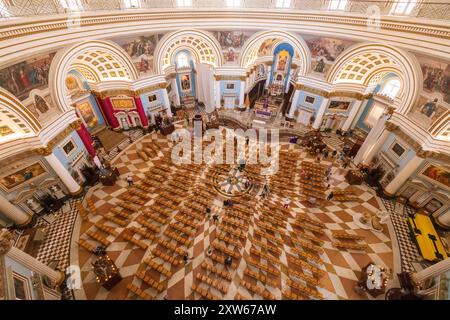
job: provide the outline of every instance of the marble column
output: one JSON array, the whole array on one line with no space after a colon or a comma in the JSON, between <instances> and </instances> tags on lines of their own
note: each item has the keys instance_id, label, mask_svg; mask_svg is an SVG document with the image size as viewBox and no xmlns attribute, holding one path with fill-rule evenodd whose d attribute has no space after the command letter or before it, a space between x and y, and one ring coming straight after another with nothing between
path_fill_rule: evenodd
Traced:
<instances>
[{"instance_id":1,"label":"marble column","mask_svg":"<svg viewBox=\"0 0 450 320\"><path fill-rule=\"evenodd\" d=\"M143 127L145 129L147 129L149 125L147 116L146 116L142 102L140 98L140 96L135 96L134 99L137 111Z\"/></svg>"},{"instance_id":2,"label":"marble column","mask_svg":"<svg viewBox=\"0 0 450 320\"><path fill-rule=\"evenodd\" d=\"M170 108L170 103L168 95L167 90L166 88L163 88L162 91L163 105L165 110L168 117L172 117L173 116Z\"/></svg>"},{"instance_id":3,"label":"marble column","mask_svg":"<svg viewBox=\"0 0 450 320\"><path fill-rule=\"evenodd\" d=\"M221 100L220 85L220 81L215 80L215 101L216 107L217 109L221 108Z\"/></svg>"},{"instance_id":4,"label":"marble column","mask_svg":"<svg viewBox=\"0 0 450 320\"><path fill-rule=\"evenodd\" d=\"M239 102L239 106L243 106L245 103L245 89L246 89L245 85L245 81L242 81L241 79L240 84L240 89Z\"/></svg>"},{"instance_id":5,"label":"marble column","mask_svg":"<svg viewBox=\"0 0 450 320\"><path fill-rule=\"evenodd\" d=\"M63 272L55 270L46 265L30 255L20 250L12 245L13 242L11 233L5 229L0 229L0 255L5 255L14 261L39 274L47 276L55 287L63 283L65 278L65 274Z\"/></svg>"},{"instance_id":6,"label":"marble column","mask_svg":"<svg viewBox=\"0 0 450 320\"><path fill-rule=\"evenodd\" d=\"M295 90L295 92L291 102L291 104L288 114L289 119L294 117L295 110L297 109L298 105L298 101L300 93L300 90Z\"/></svg>"},{"instance_id":7,"label":"marble column","mask_svg":"<svg viewBox=\"0 0 450 320\"><path fill-rule=\"evenodd\" d=\"M265 89L266 88L269 86L270 82L270 78L272 66L269 65L267 71L267 77L265 85Z\"/></svg>"},{"instance_id":8,"label":"marble column","mask_svg":"<svg viewBox=\"0 0 450 320\"><path fill-rule=\"evenodd\" d=\"M446 209L448 210L437 217L435 219L438 224L447 228L450 228L450 209Z\"/></svg>"},{"instance_id":9,"label":"marble column","mask_svg":"<svg viewBox=\"0 0 450 320\"><path fill-rule=\"evenodd\" d=\"M419 285L423 283L426 280L430 278L435 277L450 270L450 258L441 261L435 264L431 265L431 266L420 271L412 274L412 278L415 283Z\"/></svg>"},{"instance_id":10,"label":"marble column","mask_svg":"<svg viewBox=\"0 0 450 320\"><path fill-rule=\"evenodd\" d=\"M177 106L181 105L181 102L178 89L177 86L177 84L175 76L171 79L171 83L172 89L175 93L176 102L175 100L175 102Z\"/></svg>"},{"instance_id":11,"label":"marble column","mask_svg":"<svg viewBox=\"0 0 450 320\"><path fill-rule=\"evenodd\" d=\"M368 164L371 162L374 157L380 150L388 138L390 136L391 132L385 129L381 135L376 139L375 138L372 142L372 146L367 149L367 152L363 158L361 162Z\"/></svg>"},{"instance_id":12,"label":"marble column","mask_svg":"<svg viewBox=\"0 0 450 320\"><path fill-rule=\"evenodd\" d=\"M12 204L9 200L4 197L0 195L0 213L7 217L10 220L15 224L20 227L26 226L27 225L31 222L32 218L33 217L29 215L23 211L18 207Z\"/></svg>"},{"instance_id":13,"label":"marble column","mask_svg":"<svg viewBox=\"0 0 450 320\"><path fill-rule=\"evenodd\" d=\"M415 155L403 168L400 172L398 172L394 179L387 185L384 191L387 195L394 195L403 185L407 180L419 167L425 160L425 159Z\"/></svg>"},{"instance_id":14,"label":"marble column","mask_svg":"<svg viewBox=\"0 0 450 320\"><path fill-rule=\"evenodd\" d=\"M356 115L353 120L352 125L351 123L350 129L354 129L365 109L369 100L363 100L363 102L361 106L360 106L358 111Z\"/></svg>"},{"instance_id":15,"label":"marble column","mask_svg":"<svg viewBox=\"0 0 450 320\"><path fill-rule=\"evenodd\" d=\"M94 146L94 143L89 132L84 124L85 123L81 123L80 128L76 130L77 133L90 156L95 157L96 153Z\"/></svg>"},{"instance_id":16,"label":"marble column","mask_svg":"<svg viewBox=\"0 0 450 320\"><path fill-rule=\"evenodd\" d=\"M71 176L70 172L66 169L56 156L52 153L50 155L46 156L45 155L45 159L55 172L67 188L70 194L72 195L76 195L82 192L82 188L75 179Z\"/></svg>"},{"instance_id":17,"label":"marble column","mask_svg":"<svg viewBox=\"0 0 450 320\"><path fill-rule=\"evenodd\" d=\"M316 114L314 123L313 124L313 128L316 129L320 129L320 128L322 121L323 116L328 105L329 99L327 98L323 98L323 100Z\"/></svg>"},{"instance_id":18,"label":"marble column","mask_svg":"<svg viewBox=\"0 0 450 320\"><path fill-rule=\"evenodd\" d=\"M103 99L97 97L98 104L102 110L103 114L105 115L107 124L113 129L120 129L120 125L118 120L115 116L114 113L114 109L112 105L111 101L109 97L107 97Z\"/></svg>"},{"instance_id":19,"label":"marble column","mask_svg":"<svg viewBox=\"0 0 450 320\"><path fill-rule=\"evenodd\" d=\"M350 129L353 122L355 118L362 106L366 100L362 101L363 100L355 100L347 118L344 123L342 127L342 131L347 131Z\"/></svg>"}]
</instances>

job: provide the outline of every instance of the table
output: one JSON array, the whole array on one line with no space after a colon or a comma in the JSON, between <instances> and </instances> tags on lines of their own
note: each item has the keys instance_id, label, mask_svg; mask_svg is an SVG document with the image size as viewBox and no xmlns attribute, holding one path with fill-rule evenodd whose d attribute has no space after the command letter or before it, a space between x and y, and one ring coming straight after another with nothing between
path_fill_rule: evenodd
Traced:
<instances>
[{"instance_id":1,"label":"table","mask_svg":"<svg viewBox=\"0 0 450 320\"><path fill-rule=\"evenodd\" d=\"M348 183L352 185L361 185L363 181L363 177L361 173L357 170L349 170L345 176L345 178Z\"/></svg>"},{"instance_id":2,"label":"table","mask_svg":"<svg viewBox=\"0 0 450 320\"><path fill-rule=\"evenodd\" d=\"M442 260L449 258L448 257L439 235L438 235L430 218L426 215L422 213L418 213L413 217L408 217L408 225L410 230L411 236L414 240L418 248L420 253L424 259L429 261L436 262Z\"/></svg>"},{"instance_id":3,"label":"table","mask_svg":"<svg viewBox=\"0 0 450 320\"><path fill-rule=\"evenodd\" d=\"M385 292L386 284L386 274L384 270L380 267L371 262L367 266L362 269L361 275L359 279L357 288L361 289L369 293L372 297L376 298L377 297Z\"/></svg>"}]
</instances>

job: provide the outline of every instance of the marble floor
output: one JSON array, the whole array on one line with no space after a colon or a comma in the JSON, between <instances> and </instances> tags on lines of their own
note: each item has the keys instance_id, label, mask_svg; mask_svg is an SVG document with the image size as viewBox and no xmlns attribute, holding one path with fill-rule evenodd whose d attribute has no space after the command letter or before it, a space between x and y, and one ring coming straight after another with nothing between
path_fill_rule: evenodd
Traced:
<instances>
[{"instance_id":1,"label":"marble floor","mask_svg":"<svg viewBox=\"0 0 450 320\"><path fill-rule=\"evenodd\" d=\"M353 290L362 268L371 261L393 269L393 257L391 237L387 227L381 232L360 229L354 220L364 213L374 214L381 209L375 194L365 186L349 186L344 179L345 170L332 160L322 160L324 164L331 165L332 171L330 182L331 188L350 189L356 194L356 200L347 202L321 201L314 205L302 200L299 187L291 191L291 201L286 217L286 226L271 234L279 244L280 254L275 263L264 255L265 245L269 243L261 234L261 215L268 205L281 208L285 196L282 192L273 190L267 199L263 200L254 195L235 200L243 207L254 212L245 225L243 238L238 246L229 245L228 249L233 251L235 268L227 269L231 277L225 293L198 279L198 274L212 276L201 267L204 261L222 270L223 265L213 260L207 251L215 243L226 244L217 237L227 229L223 227L225 211L222 207L223 198L219 193L211 196L212 211L220 216L219 224L205 216L192 236L187 246L174 241L170 244L188 252L189 261L175 266L154 255L154 248L164 249L157 241L163 239L170 242L171 238L166 235L181 210L188 206L192 195L197 194L198 190L207 190L204 180L209 166L199 166L196 173L191 175L191 180L184 180L188 188L186 195L173 211L165 224L155 224L159 229L154 240L140 239L148 246L145 250L124 239L123 235L130 226L141 226L142 211L152 207L160 196L155 194L136 212L131 215L126 226L122 227L104 219L99 213L108 213L114 208L129 188L124 178L131 174L136 185L146 178L145 173L156 166L160 167L170 156L171 144L167 138L153 133L144 137L117 156L113 163L122 175L115 186L97 186L90 190L87 196L93 200L97 213L88 215L87 220L77 219L74 238L80 237L96 244L85 236L85 232L90 230L99 232L111 242L107 249L108 254L118 267L123 280L109 291L97 284L91 265L96 256L72 242L71 262L80 264L83 288L75 292L76 299L137 299L126 287L131 283L143 290L155 299L199 299L200 295L192 290L192 284L209 291L219 299L232 299L238 297L253 299L263 299L259 295L251 292L243 285L247 282L266 289L275 299L284 299L283 293L292 289L289 280L295 280L295 272L309 273L293 263L295 240L299 232L295 224L297 215L305 215L322 223L324 227L322 236L304 229L301 233L321 239L323 252L319 256L321 263L314 266L323 272L315 289L325 299L373 299L366 295L359 295ZM334 247L332 233L335 229L362 236L367 247L365 251L343 250ZM157 144L159 149L156 156L145 162L136 152L145 143ZM282 143L283 152L297 152L299 156L298 163L313 161L313 157L302 151L298 146ZM180 174L188 172L180 165L167 170L161 189ZM135 275L141 271L164 287L159 292ZM170 277L165 276L143 263L147 258L171 271ZM254 267L255 260L279 270L278 276L273 276ZM96 222L111 226L117 233L116 237L95 229ZM266 285L248 275L247 269L272 280L272 286ZM299 179L298 174L293 172L294 182ZM309 297L300 295L304 300ZM221 253L214 249L213 253Z\"/></svg>"}]
</instances>

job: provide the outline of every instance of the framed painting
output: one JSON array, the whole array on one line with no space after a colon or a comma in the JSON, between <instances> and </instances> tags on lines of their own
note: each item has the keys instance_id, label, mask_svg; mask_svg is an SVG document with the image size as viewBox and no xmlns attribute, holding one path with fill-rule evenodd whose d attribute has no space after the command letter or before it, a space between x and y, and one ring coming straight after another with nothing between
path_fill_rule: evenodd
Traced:
<instances>
[{"instance_id":1,"label":"framed painting","mask_svg":"<svg viewBox=\"0 0 450 320\"><path fill-rule=\"evenodd\" d=\"M76 144L73 139L69 139L66 143L62 145L62 149L64 152L66 156L70 156L76 149Z\"/></svg>"},{"instance_id":2,"label":"framed painting","mask_svg":"<svg viewBox=\"0 0 450 320\"><path fill-rule=\"evenodd\" d=\"M432 164L430 164L423 169L425 170L422 170L421 175L427 179L430 180L447 189L450 190L450 171L442 167Z\"/></svg>"},{"instance_id":3,"label":"framed painting","mask_svg":"<svg viewBox=\"0 0 450 320\"><path fill-rule=\"evenodd\" d=\"M390 149L394 155L398 158L400 158L405 154L406 148L402 145L396 141L393 141L395 142L391 145Z\"/></svg>"},{"instance_id":4,"label":"framed painting","mask_svg":"<svg viewBox=\"0 0 450 320\"><path fill-rule=\"evenodd\" d=\"M148 96L148 100L149 102L153 102L157 100L156 94L152 94Z\"/></svg>"},{"instance_id":5,"label":"framed painting","mask_svg":"<svg viewBox=\"0 0 450 320\"><path fill-rule=\"evenodd\" d=\"M135 108L134 99L132 98L112 98L111 101L114 109L119 110L129 109L133 109Z\"/></svg>"},{"instance_id":6,"label":"framed painting","mask_svg":"<svg viewBox=\"0 0 450 320\"><path fill-rule=\"evenodd\" d=\"M435 212L440 209L443 205L440 201L434 198L431 198L424 207L425 210L430 214Z\"/></svg>"},{"instance_id":7,"label":"framed painting","mask_svg":"<svg viewBox=\"0 0 450 320\"><path fill-rule=\"evenodd\" d=\"M311 96L305 96L305 102L310 104L314 104L315 100L315 98Z\"/></svg>"},{"instance_id":8,"label":"framed painting","mask_svg":"<svg viewBox=\"0 0 450 320\"><path fill-rule=\"evenodd\" d=\"M86 101L77 105L77 108L81 116L88 127L91 128L95 127L98 123L98 120L96 115L95 114L91 105L88 101Z\"/></svg>"},{"instance_id":9,"label":"framed painting","mask_svg":"<svg viewBox=\"0 0 450 320\"><path fill-rule=\"evenodd\" d=\"M330 110L341 111L341 112L346 111L348 110L350 103L349 101L338 101L334 100L330 102L329 107Z\"/></svg>"},{"instance_id":10,"label":"framed painting","mask_svg":"<svg viewBox=\"0 0 450 320\"><path fill-rule=\"evenodd\" d=\"M13 273L13 279L14 291L15 299L18 300L31 300L31 294L30 289L29 282L27 278L21 275L14 272Z\"/></svg>"},{"instance_id":11,"label":"framed painting","mask_svg":"<svg viewBox=\"0 0 450 320\"><path fill-rule=\"evenodd\" d=\"M0 187L7 191L10 191L18 187L28 181L31 181L47 173L47 171L44 167L39 161L35 163L17 171L11 174L4 176L0 178Z\"/></svg>"}]
</instances>

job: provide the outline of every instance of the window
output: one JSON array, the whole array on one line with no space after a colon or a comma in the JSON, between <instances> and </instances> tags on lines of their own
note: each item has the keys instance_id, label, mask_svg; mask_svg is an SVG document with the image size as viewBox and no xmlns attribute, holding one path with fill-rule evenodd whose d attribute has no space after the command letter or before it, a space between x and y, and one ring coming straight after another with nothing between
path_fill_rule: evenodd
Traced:
<instances>
[{"instance_id":1,"label":"window","mask_svg":"<svg viewBox=\"0 0 450 320\"><path fill-rule=\"evenodd\" d=\"M376 104L374 104L370 110L368 114L363 121L368 127L373 128L377 122L384 112L384 107L380 105Z\"/></svg>"},{"instance_id":2,"label":"window","mask_svg":"<svg viewBox=\"0 0 450 320\"><path fill-rule=\"evenodd\" d=\"M138 0L123 0L123 5L124 3L125 8L140 8L140 1Z\"/></svg>"},{"instance_id":3,"label":"window","mask_svg":"<svg viewBox=\"0 0 450 320\"><path fill-rule=\"evenodd\" d=\"M192 0L177 0L176 2L178 7L191 7L192 5Z\"/></svg>"},{"instance_id":4,"label":"window","mask_svg":"<svg viewBox=\"0 0 450 320\"><path fill-rule=\"evenodd\" d=\"M330 0L329 6L329 10L345 10L347 4L347 0Z\"/></svg>"},{"instance_id":5,"label":"window","mask_svg":"<svg viewBox=\"0 0 450 320\"><path fill-rule=\"evenodd\" d=\"M70 11L79 11L83 9L83 7L81 3L81 0L59 0L60 5L66 9L67 9Z\"/></svg>"},{"instance_id":6,"label":"window","mask_svg":"<svg viewBox=\"0 0 450 320\"><path fill-rule=\"evenodd\" d=\"M275 0L275 7L278 8L290 8L291 6L291 0Z\"/></svg>"},{"instance_id":7,"label":"window","mask_svg":"<svg viewBox=\"0 0 450 320\"><path fill-rule=\"evenodd\" d=\"M393 99L394 98L396 97L400 89L400 87L401 85L399 80L397 79L391 79L386 83L381 92L381 94L389 97Z\"/></svg>"},{"instance_id":8,"label":"window","mask_svg":"<svg viewBox=\"0 0 450 320\"><path fill-rule=\"evenodd\" d=\"M394 0L393 6L392 6L390 14L395 15L410 15L417 3L417 0Z\"/></svg>"},{"instance_id":9,"label":"window","mask_svg":"<svg viewBox=\"0 0 450 320\"><path fill-rule=\"evenodd\" d=\"M4 18L9 17L11 16L10 12L9 12L7 7L5 3L5 1L1 0L0 1L0 18Z\"/></svg>"},{"instance_id":10,"label":"window","mask_svg":"<svg viewBox=\"0 0 450 320\"><path fill-rule=\"evenodd\" d=\"M183 52L182 52L177 55L176 63L178 68L179 67L181 68L184 67L189 67L189 59L187 54Z\"/></svg>"},{"instance_id":11,"label":"window","mask_svg":"<svg viewBox=\"0 0 450 320\"><path fill-rule=\"evenodd\" d=\"M226 0L226 6L229 7L239 7L241 4L241 0Z\"/></svg>"}]
</instances>

